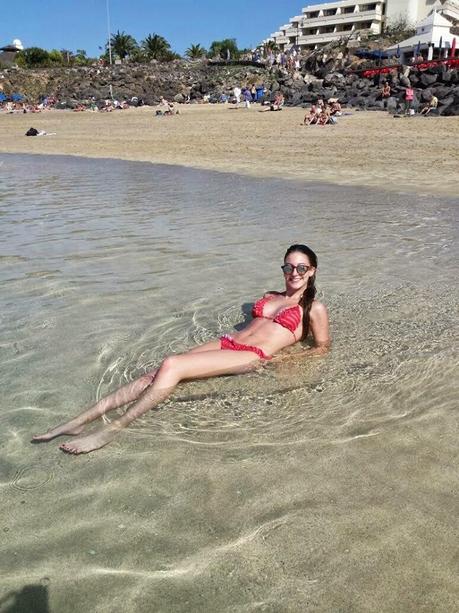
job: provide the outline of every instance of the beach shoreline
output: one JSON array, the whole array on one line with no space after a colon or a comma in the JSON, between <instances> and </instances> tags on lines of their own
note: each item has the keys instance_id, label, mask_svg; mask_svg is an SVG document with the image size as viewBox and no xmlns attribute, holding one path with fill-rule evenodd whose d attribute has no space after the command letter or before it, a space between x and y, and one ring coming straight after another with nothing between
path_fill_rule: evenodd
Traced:
<instances>
[{"instance_id":1,"label":"beach shoreline","mask_svg":"<svg viewBox=\"0 0 459 613\"><path fill-rule=\"evenodd\" d=\"M305 111L301 108L287 108L280 112L260 112L263 107L237 108L227 105L182 105L178 116L156 117L153 106L107 113L75 112L53 110L35 114L0 115L0 153L67 155L91 158L106 158L174 165L260 177L271 177L340 185L364 186L394 191L449 196L457 196L456 170L459 164L459 156L456 145L459 133L459 120L455 117L415 117L395 119L385 112L352 111L340 118L335 126L301 126ZM25 133L31 126L56 135L46 137L25 137Z\"/></svg>"}]
</instances>

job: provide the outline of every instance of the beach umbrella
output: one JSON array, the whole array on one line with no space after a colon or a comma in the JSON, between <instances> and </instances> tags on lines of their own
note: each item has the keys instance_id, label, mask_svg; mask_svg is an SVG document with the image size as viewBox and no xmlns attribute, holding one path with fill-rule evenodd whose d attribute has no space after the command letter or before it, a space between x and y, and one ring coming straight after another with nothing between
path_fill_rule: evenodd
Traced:
<instances>
[{"instance_id":1,"label":"beach umbrella","mask_svg":"<svg viewBox=\"0 0 459 613\"><path fill-rule=\"evenodd\" d=\"M453 38L451 49L450 52L450 58L454 58L455 54L456 46L456 37Z\"/></svg>"},{"instance_id":2,"label":"beach umbrella","mask_svg":"<svg viewBox=\"0 0 459 613\"><path fill-rule=\"evenodd\" d=\"M400 49L400 45L398 45L397 48L396 53L396 57L399 58L400 58L401 54Z\"/></svg>"},{"instance_id":3,"label":"beach umbrella","mask_svg":"<svg viewBox=\"0 0 459 613\"><path fill-rule=\"evenodd\" d=\"M442 37L441 35L439 42L439 59L441 59L442 44L443 42Z\"/></svg>"},{"instance_id":4,"label":"beach umbrella","mask_svg":"<svg viewBox=\"0 0 459 613\"><path fill-rule=\"evenodd\" d=\"M421 43L419 40L418 43L416 47L415 54L415 56L418 56L420 53L421 47Z\"/></svg>"}]
</instances>

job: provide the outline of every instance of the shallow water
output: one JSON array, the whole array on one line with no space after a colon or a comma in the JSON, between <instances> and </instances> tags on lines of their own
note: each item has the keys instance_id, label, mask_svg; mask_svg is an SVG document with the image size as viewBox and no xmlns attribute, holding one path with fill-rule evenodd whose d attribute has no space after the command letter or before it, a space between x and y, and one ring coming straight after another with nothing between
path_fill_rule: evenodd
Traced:
<instances>
[{"instance_id":1,"label":"shallow water","mask_svg":"<svg viewBox=\"0 0 459 613\"><path fill-rule=\"evenodd\" d=\"M0 155L0 352L1 358L0 461L0 610L45 612L306 611L455 611L457 604L457 357L454 332L457 325L457 201L352 188L257 179L166 166L76 158ZM228 331L247 317L250 302L267 290L283 288L279 266L286 247L293 242L307 242L319 254L319 293L330 309L334 346L328 357L270 366L253 374L183 384L160 410L149 414L105 448L89 456L69 457L56 450L60 440L39 446L29 444L30 436L66 419L101 396L158 364L164 354L180 351Z\"/></svg>"}]
</instances>

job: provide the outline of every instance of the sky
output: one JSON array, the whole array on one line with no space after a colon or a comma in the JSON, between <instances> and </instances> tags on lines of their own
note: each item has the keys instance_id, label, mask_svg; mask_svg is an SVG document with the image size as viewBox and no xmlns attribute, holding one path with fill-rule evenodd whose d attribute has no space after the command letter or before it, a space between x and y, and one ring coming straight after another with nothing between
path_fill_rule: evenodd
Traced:
<instances>
[{"instance_id":1,"label":"sky","mask_svg":"<svg viewBox=\"0 0 459 613\"><path fill-rule=\"evenodd\" d=\"M300 14L302 7L318 1L284 0L167 0L108 0L112 33L119 30L131 35L139 42L149 34L158 34L166 38L175 52L183 54L191 44L200 44L207 48L212 41L227 38L236 38L239 48L252 48L294 16ZM98 56L107 40L107 0L45 0L39 3L35 0L16 0L11 2L3 2L0 17L0 47L9 44L16 38L20 39L25 47L37 46L49 50L54 49L85 50L90 57Z\"/></svg>"}]
</instances>

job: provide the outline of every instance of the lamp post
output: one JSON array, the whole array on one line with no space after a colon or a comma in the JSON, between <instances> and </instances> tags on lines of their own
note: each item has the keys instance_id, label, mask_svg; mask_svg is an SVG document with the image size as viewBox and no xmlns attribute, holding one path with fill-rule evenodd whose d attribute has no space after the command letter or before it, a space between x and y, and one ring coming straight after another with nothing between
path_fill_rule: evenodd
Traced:
<instances>
[{"instance_id":1,"label":"lamp post","mask_svg":"<svg viewBox=\"0 0 459 613\"><path fill-rule=\"evenodd\" d=\"M110 69L112 66L112 57L111 36L110 16L109 5L109 0L106 0L106 9L107 21L108 39L109 59ZM112 85L110 82L109 88L110 94L110 96L113 100L113 94Z\"/></svg>"}]
</instances>

